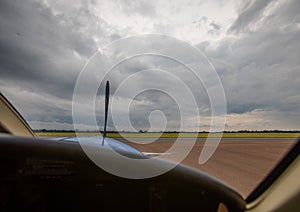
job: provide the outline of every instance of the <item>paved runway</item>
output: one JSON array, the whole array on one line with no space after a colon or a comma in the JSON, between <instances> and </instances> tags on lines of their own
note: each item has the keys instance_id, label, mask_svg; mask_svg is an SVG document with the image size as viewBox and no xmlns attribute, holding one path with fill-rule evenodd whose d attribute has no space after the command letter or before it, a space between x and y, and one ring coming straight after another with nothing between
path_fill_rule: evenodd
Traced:
<instances>
[{"instance_id":1,"label":"paved runway","mask_svg":"<svg viewBox=\"0 0 300 212\"><path fill-rule=\"evenodd\" d=\"M249 138L245 139L241 139L233 138L235 139L226 138L221 141L216 151L209 161L203 165L198 164L199 156L204 144L204 139L198 139L192 149L192 150L182 163L196 169L201 170L220 179L235 188L242 196L247 197L272 169L274 165L278 163L279 161L295 142L294 139ZM126 143L143 152L166 152L174 143L174 139L159 139L159 140L150 144L146 144ZM186 139L179 145L189 145L190 139ZM141 142L143 143L147 142L147 139Z\"/></svg>"}]
</instances>

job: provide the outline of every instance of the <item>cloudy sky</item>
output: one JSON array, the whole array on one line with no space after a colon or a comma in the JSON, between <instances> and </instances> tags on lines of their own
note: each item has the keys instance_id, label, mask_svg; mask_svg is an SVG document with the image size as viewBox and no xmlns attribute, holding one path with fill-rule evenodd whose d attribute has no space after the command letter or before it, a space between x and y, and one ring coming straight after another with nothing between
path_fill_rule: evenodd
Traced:
<instances>
[{"instance_id":1,"label":"cloudy sky","mask_svg":"<svg viewBox=\"0 0 300 212\"><path fill-rule=\"evenodd\" d=\"M111 82L112 104L113 110L109 120L109 128L114 130L113 116L120 117L117 130L132 130L126 121L128 115L130 123L135 130L180 130L180 123L185 122L185 130L196 130L199 123L201 131L209 129L211 118L211 100L219 98L220 92L209 92L218 86L216 79L212 72L216 71L226 98L226 130L300 129L300 76L300 2L296 0L243 0L177 1L117 0L113 1L83 0L2 0L0 4L0 90L15 106L34 129L73 129L72 108L73 95L76 82L83 70L91 70L90 79L106 79ZM80 100L78 107L83 110L76 128L94 130L95 126L86 119L86 111L95 105L89 103L87 94L92 83L87 82L78 95ZM102 128L103 118L103 82L98 80L97 98L95 102L98 125ZM187 70L187 66L195 68L204 78L204 82L198 79ZM193 103L184 89L190 90L197 106L197 115L191 110ZM137 53L153 53L157 55L144 55L125 59ZM111 64L115 64L119 61L123 61L105 75ZM170 59L172 56L183 62L186 66ZM193 49L197 49L203 55L200 59ZM168 57L158 57L159 53ZM223 112L214 115L224 116ZM147 37L147 33L155 36Z\"/></svg>"}]
</instances>

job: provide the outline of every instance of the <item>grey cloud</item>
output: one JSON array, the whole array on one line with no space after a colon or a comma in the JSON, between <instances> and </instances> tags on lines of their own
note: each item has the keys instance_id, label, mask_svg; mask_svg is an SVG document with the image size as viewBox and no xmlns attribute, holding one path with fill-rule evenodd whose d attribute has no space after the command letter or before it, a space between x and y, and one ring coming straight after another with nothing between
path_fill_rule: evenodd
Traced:
<instances>
[{"instance_id":1,"label":"grey cloud","mask_svg":"<svg viewBox=\"0 0 300 212\"><path fill-rule=\"evenodd\" d=\"M24 114L27 119L33 122L48 122L71 123L71 101L74 85L78 74L85 62L97 49L97 45L117 40L122 36L128 34L125 22L123 31L119 31L94 13L94 1L76 1L72 4L68 1L48 1L49 5L36 1L8 1L1 1L0 12L1 29L0 40L0 88ZM241 35L229 36L215 43L209 40L201 42L197 47L211 59L223 83L227 99L229 113L242 114L256 110L271 111L273 116L268 118L275 121L281 119L283 123L289 123L290 117L299 117L299 92L300 88L299 73L300 38L299 27L299 1L288 1L270 15L261 19L261 15L271 1L255 1L245 5L228 33L237 32L245 32ZM104 80L98 90L99 99L96 103L97 122L101 126L103 122L103 104L104 84L105 80L110 80L112 96L122 81L132 74L148 69L162 69L174 74L184 81L195 97L198 104L200 113L205 116L210 114L210 102L204 86L193 74L186 70L184 66L163 57L141 56L124 62L115 68ZM205 79L210 79L209 71L204 67L205 63L195 56L194 52L190 52L182 45L170 40L156 38L146 42L142 39L138 39L132 42L126 42L107 53L103 49L103 58L99 57L95 64L91 64L91 68L95 70L94 75L87 78L86 83L90 82L93 78L97 79L103 74L107 67L101 63L121 60L143 48L147 52L153 52L157 50L162 55L168 55L179 59L184 63L203 71ZM148 117L151 111L158 109L165 113L169 122L168 128L178 128L178 107L168 96L155 92L146 92L137 96L132 103L130 110L130 115L132 122L137 129L149 129ZM157 85L161 90L170 91L182 96L186 113L189 113L190 104L183 90L178 86L174 80L163 77L159 74L145 74L122 90L116 98L127 100L134 91L141 90L146 86ZM155 15L155 8L148 2L122 1L121 6L125 13L143 15L148 18ZM212 29L211 33L217 33L220 28L218 24L203 17L196 25L201 23ZM172 34L172 25L153 24L160 33L165 29ZM264 26L251 33L247 28L258 21ZM86 94L89 90L89 83L87 89L80 93L82 97L82 104L85 104ZM82 124L89 124L82 112ZM300 122L294 119L291 126L299 126ZM110 118L109 124L112 129L114 124ZM214 86L212 81L208 86Z\"/></svg>"},{"instance_id":2,"label":"grey cloud","mask_svg":"<svg viewBox=\"0 0 300 212\"><path fill-rule=\"evenodd\" d=\"M175 129L180 130L180 110L178 106L174 100L169 96L161 92L153 90L149 90L142 93L137 96L133 101L131 105L129 113L130 115L133 126L137 129L143 125L143 129L149 130L150 128L149 118L151 111L158 110L163 112L167 119L167 124L166 129ZM142 104L139 102L145 102ZM176 123L174 126L174 122Z\"/></svg>"},{"instance_id":3,"label":"grey cloud","mask_svg":"<svg viewBox=\"0 0 300 212\"><path fill-rule=\"evenodd\" d=\"M279 8L266 20L268 24L258 30L254 33L249 32L238 39L224 39L219 45L217 49L211 48L206 45L206 52L211 58L222 80L227 98L228 111L231 113L236 113L240 114L256 110L277 111L277 115L280 113L284 114L287 113L300 114L299 106L300 101L297 97L300 89L300 80L296 76L299 71L300 39L300 30L295 27L288 27L298 16L298 12L294 11L293 16L289 8L298 1L290 1ZM282 13L283 10L290 14L280 14L288 19L283 20L278 17L277 13ZM288 116L281 121L288 122ZM199 45L200 48L204 45Z\"/></svg>"},{"instance_id":4,"label":"grey cloud","mask_svg":"<svg viewBox=\"0 0 300 212\"><path fill-rule=\"evenodd\" d=\"M247 30L248 25L259 18L260 18L261 14L271 1L272 0L256 0L251 2L246 2L246 8L243 8L243 11L239 14L237 19L236 20L232 25L229 30L231 31L238 32L242 31Z\"/></svg>"},{"instance_id":5,"label":"grey cloud","mask_svg":"<svg viewBox=\"0 0 300 212\"><path fill-rule=\"evenodd\" d=\"M52 92L58 95L62 94L66 95L71 93L76 76L84 62L84 58L90 56L95 49L95 44L88 38L81 34L74 32L74 29L62 24L61 17L54 16L50 10L41 4L29 2L14 1L9 4L2 1L5 6L1 8L1 18L2 22L1 27L0 45L1 51L1 70L2 80L6 80L10 79L17 80L16 84L21 86L38 84L36 85L45 92ZM75 51L82 57L76 58ZM13 35L18 32L18 36Z\"/></svg>"},{"instance_id":6,"label":"grey cloud","mask_svg":"<svg viewBox=\"0 0 300 212\"><path fill-rule=\"evenodd\" d=\"M221 26L216 23L214 22L216 21L213 21L208 25L212 28L207 32L210 34L219 34L219 32L221 28Z\"/></svg>"},{"instance_id":7,"label":"grey cloud","mask_svg":"<svg viewBox=\"0 0 300 212\"><path fill-rule=\"evenodd\" d=\"M209 48L210 44L210 42L208 41L204 41L194 46L204 53L206 52L207 48Z\"/></svg>"},{"instance_id":8,"label":"grey cloud","mask_svg":"<svg viewBox=\"0 0 300 212\"><path fill-rule=\"evenodd\" d=\"M266 24L272 24L270 25L281 27L283 31L287 30L291 30L293 28L297 28L297 25L300 21L300 16L299 12L300 8L300 2L296 0L287 0L289 1L284 1L274 13L268 17L266 17L266 21L265 19Z\"/></svg>"},{"instance_id":9,"label":"grey cloud","mask_svg":"<svg viewBox=\"0 0 300 212\"><path fill-rule=\"evenodd\" d=\"M154 6L151 1L143 0L122 0L118 2L120 2L120 5L124 12L129 16L130 16L133 14L138 14L144 16L148 16L152 17L157 14Z\"/></svg>"},{"instance_id":10,"label":"grey cloud","mask_svg":"<svg viewBox=\"0 0 300 212\"><path fill-rule=\"evenodd\" d=\"M217 30L217 31L221 29L221 26L217 24L213 21L213 22L210 23L210 27L211 26L215 29L213 30Z\"/></svg>"},{"instance_id":11,"label":"grey cloud","mask_svg":"<svg viewBox=\"0 0 300 212\"><path fill-rule=\"evenodd\" d=\"M131 58L120 63L107 75L105 80L110 80L111 88L111 94L115 97L113 98L134 99L131 95L137 91L141 91L145 88L151 87L155 87L160 90L173 94L175 93L181 97L184 103L181 107L185 107L183 112L189 112L190 102L191 100L185 95L186 90L179 86L176 81L163 73L159 74L159 71L143 73L140 71L149 70L163 70L176 75L188 86L193 93L198 103L202 113L209 113L206 108L209 108L209 100L201 82L181 64L176 61L155 55L139 55L141 56ZM178 118L178 108L177 103L168 101L168 97L164 95L160 96L155 95L156 93L151 92L138 97L135 101L139 102L143 99L144 104L134 104L129 112L131 120L134 126L139 126L144 129L149 128L148 117L151 111L155 109L160 109L167 115L168 121L168 128L173 129L177 127L180 122ZM142 48L139 42L148 50L153 50L155 48L161 49L162 54L168 55L170 50L175 54L177 53L181 59L185 60L189 63L196 59L191 60L194 56L187 51L185 51L173 45L174 48L170 48L168 44L157 45L158 41L154 40L150 42L140 42L144 39L138 39L138 42L127 41L122 43L122 49L117 45L116 49L108 50L104 54L100 55L97 61L102 60L99 58L111 55L108 60L114 61L114 56L116 57L116 61L122 61L128 55L134 54L133 48ZM122 88L118 94L115 93L116 89L122 82L125 82L126 86ZM141 73L133 80L129 81L131 75ZM100 86L100 94L105 88ZM103 67L103 65L99 64L95 67ZM176 52L177 48L183 51ZM167 52L165 46L169 48ZM112 125L110 120L108 124ZM129 53L125 50L129 49ZM103 110L98 113L103 113Z\"/></svg>"},{"instance_id":12,"label":"grey cloud","mask_svg":"<svg viewBox=\"0 0 300 212\"><path fill-rule=\"evenodd\" d=\"M0 12L1 29L0 40L0 89L10 99L18 99L15 104L23 113L26 119L30 121L44 121L49 120L68 123L71 123L71 102L73 91L77 76L84 64L87 58L91 56L97 49L97 45L92 38L94 34L102 33L104 39L107 34L106 23L98 19L98 23L103 23L96 27L95 31L88 25L94 25L97 17L92 14L88 9L89 5L85 3L81 5L76 17L72 17L68 14L53 12L52 8L38 1L21 1L1 1ZM61 101L68 101L68 104L63 104L62 108L56 104ZM67 5L69 9L74 5ZM23 95L19 92L22 91Z\"/></svg>"},{"instance_id":13,"label":"grey cloud","mask_svg":"<svg viewBox=\"0 0 300 212\"><path fill-rule=\"evenodd\" d=\"M121 36L117 34L112 34L110 37L112 42L117 40L121 39Z\"/></svg>"},{"instance_id":14,"label":"grey cloud","mask_svg":"<svg viewBox=\"0 0 300 212\"><path fill-rule=\"evenodd\" d=\"M200 20L193 21L192 23L196 25L197 27L201 27L206 25L208 20L208 17L204 16L203 15L200 19Z\"/></svg>"}]
</instances>

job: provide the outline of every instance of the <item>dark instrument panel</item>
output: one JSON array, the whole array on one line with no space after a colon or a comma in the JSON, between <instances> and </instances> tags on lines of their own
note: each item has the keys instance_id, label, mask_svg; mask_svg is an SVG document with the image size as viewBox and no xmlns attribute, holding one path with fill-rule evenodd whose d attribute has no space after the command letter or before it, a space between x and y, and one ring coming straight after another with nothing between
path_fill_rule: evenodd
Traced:
<instances>
[{"instance_id":1,"label":"dark instrument panel","mask_svg":"<svg viewBox=\"0 0 300 212\"><path fill-rule=\"evenodd\" d=\"M243 211L246 202L235 192L217 180L205 174L183 166L178 166L164 175L147 179L136 180L117 177L102 170L97 166L86 156L78 143L57 141L51 141L39 139L5 136L0 138L0 162L1 166L0 183L0 211L89 211L93 210L108 211L217 211L220 203L224 204L229 211Z\"/></svg>"}]
</instances>

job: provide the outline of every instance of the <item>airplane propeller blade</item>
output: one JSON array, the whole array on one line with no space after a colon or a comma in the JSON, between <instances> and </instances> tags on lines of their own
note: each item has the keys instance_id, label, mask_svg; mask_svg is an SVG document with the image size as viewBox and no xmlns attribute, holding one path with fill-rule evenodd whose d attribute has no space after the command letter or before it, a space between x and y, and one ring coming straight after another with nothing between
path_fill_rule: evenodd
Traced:
<instances>
[{"instance_id":1,"label":"airplane propeller blade","mask_svg":"<svg viewBox=\"0 0 300 212\"><path fill-rule=\"evenodd\" d=\"M109 81L107 81L106 84L105 100L105 115L104 130L102 144L103 146L104 144L104 140L106 136L107 119L108 113L109 97Z\"/></svg>"}]
</instances>

